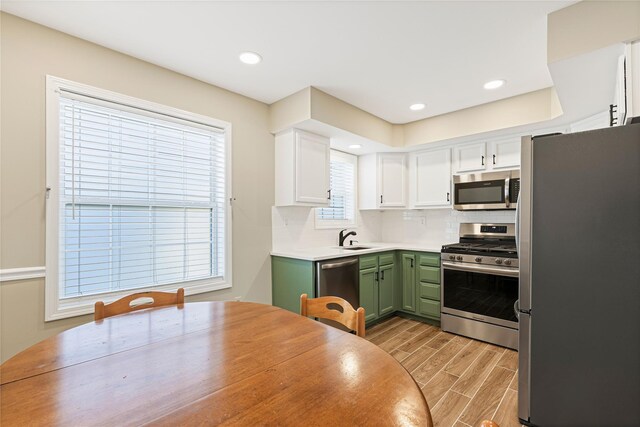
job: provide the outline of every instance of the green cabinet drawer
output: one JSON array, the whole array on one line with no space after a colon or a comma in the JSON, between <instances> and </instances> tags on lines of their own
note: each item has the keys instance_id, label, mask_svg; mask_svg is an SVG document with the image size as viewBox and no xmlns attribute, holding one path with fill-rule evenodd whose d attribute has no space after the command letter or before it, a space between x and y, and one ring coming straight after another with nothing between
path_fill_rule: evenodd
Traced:
<instances>
[{"instance_id":1,"label":"green cabinet drawer","mask_svg":"<svg viewBox=\"0 0 640 427\"><path fill-rule=\"evenodd\" d=\"M419 263L421 266L425 266L440 267L440 254L432 253L421 253L419 256Z\"/></svg>"},{"instance_id":2,"label":"green cabinet drawer","mask_svg":"<svg viewBox=\"0 0 640 427\"><path fill-rule=\"evenodd\" d=\"M428 283L420 283L420 297L438 301L440 300L440 285L436 284Z\"/></svg>"},{"instance_id":3,"label":"green cabinet drawer","mask_svg":"<svg viewBox=\"0 0 640 427\"><path fill-rule=\"evenodd\" d=\"M376 255L369 255L367 256L360 256L359 262L360 260L360 262L359 266L360 270L371 268L378 267L378 256Z\"/></svg>"},{"instance_id":4,"label":"green cabinet drawer","mask_svg":"<svg viewBox=\"0 0 640 427\"><path fill-rule=\"evenodd\" d=\"M421 265L419 271L419 280L422 282L428 282L438 284L440 283L440 268L438 267L425 266Z\"/></svg>"},{"instance_id":5,"label":"green cabinet drawer","mask_svg":"<svg viewBox=\"0 0 640 427\"><path fill-rule=\"evenodd\" d=\"M387 253L379 255L378 260L378 265L380 266L384 266L389 265L394 263L394 254L392 253Z\"/></svg>"},{"instance_id":6,"label":"green cabinet drawer","mask_svg":"<svg viewBox=\"0 0 640 427\"><path fill-rule=\"evenodd\" d=\"M420 314L433 318L440 318L440 301L435 301L428 299L420 298L419 305L419 310Z\"/></svg>"}]
</instances>

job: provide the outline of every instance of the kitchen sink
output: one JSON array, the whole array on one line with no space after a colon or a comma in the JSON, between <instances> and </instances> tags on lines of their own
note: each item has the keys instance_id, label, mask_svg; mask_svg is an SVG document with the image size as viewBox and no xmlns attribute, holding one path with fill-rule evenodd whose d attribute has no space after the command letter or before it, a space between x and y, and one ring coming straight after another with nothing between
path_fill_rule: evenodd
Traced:
<instances>
[{"instance_id":1,"label":"kitchen sink","mask_svg":"<svg viewBox=\"0 0 640 427\"><path fill-rule=\"evenodd\" d=\"M359 250L372 249L372 247L360 246L345 246L341 248L345 250Z\"/></svg>"}]
</instances>

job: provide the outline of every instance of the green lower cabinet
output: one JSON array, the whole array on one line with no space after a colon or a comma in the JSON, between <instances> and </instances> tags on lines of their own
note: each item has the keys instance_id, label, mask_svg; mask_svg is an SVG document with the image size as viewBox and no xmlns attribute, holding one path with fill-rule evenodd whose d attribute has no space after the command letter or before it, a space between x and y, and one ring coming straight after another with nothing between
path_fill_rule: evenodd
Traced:
<instances>
[{"instance_id":1,"label":"green lower cabinet","mask_svg":"<svg viewBox=\"0 0 640 427\"><path fill-rule=\"evenodd\" d=\"M365 322L370 322L398 310L436 320L440 320L440 254L436 253L407 252L399 251L359 256L359 280L360 284L359 305L365 309ZM300 294L307 293L311 298L315 298L315 262L272 256L272 285L273 305L298 313Z\"/></svg>"},{"instance_id":2,"label":"green lower cabinet","mask_svg":"<svg viewBox=\"0 0 640 427\"><path fill-rule=\"evenodd\" d=\"M395 304L395 284L396 282L395 255L394 251L380 254L360 256L360 306L365 308L365 320L368 322L377 319L381 316L394 312L397 308Z\"/></svg>"},{"instance_id":3,"label":"green lower cabinet","mask_svg":"<svg viewBox=\"0 0 640 427\"><path fill-rule=\"evenodd\" d=\"M305 293L311 298L315 297L315 280L314 273L315 269L313 261L308 261L290 258L272 256L272 297L273 305L299 314L300 306L300 296Z\"/></svg>"},{"instance_id":4,"label":"green lower cabinet","mask_svg":"<svg viewBox=\"0 0 640 427\"><path fill-rule=\"evenodd\" d=\"M416 279L415 258L415 254L411 253L401 253L402 267L402 307L403 311L416 312Z\"/></svg>"},{"instance_id":5,"label":"green lower cabinet","mask_svg":"<svg viewBox=\"0 0 640 427\"><path fill-rule=\"evenodd\" d=\"M379 283L378 281L379 290L378 311L380 316L390 313L395 311L394 300L394 296L395 268L394 264L379 266Z\"/></svg>"},{"instance_id":6,"label":"green lower cabinet","mask_svg":"<svg viewBox=\"0 0 640 427\"><path fill-rule=\"evenodd\" d=\"M359 280L359 305L365 309L365 321L370 321L378 318L378 303L379 299L377 290L378 286L376 279L378 275L378 267L371 267L361 270L360 269Z\"/></svg>"}]
</instances>

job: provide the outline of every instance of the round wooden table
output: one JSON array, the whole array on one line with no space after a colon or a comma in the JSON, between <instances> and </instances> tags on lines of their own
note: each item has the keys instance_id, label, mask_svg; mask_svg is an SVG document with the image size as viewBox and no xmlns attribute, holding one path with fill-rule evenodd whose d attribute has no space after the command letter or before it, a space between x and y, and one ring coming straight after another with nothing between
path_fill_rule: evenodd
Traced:
<instances>
[{"instance_id":1,"label":"round wooden table","mask_svg":"<svg viewBox=\"0 0 640 427\"><path fill-rule=\"evenodd\" d=\"M431 419L425 399L413 379L395 359L366 340L273 306L238 302L202 302L139 311L82 325L45 340L20 353L0 366L0 425L6 427L16 425L114 426L147 424L162 425L402 425L431 426Z\"/></svg>"}]
</instances>

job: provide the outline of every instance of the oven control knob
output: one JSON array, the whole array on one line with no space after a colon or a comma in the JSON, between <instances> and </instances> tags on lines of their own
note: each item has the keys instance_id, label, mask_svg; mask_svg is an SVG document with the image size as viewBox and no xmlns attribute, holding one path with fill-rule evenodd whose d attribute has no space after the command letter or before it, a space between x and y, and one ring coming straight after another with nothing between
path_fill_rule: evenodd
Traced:
<instances>
[{"instance_id":1,"label":"oven control knob","mask_svg":"<svg viewBox=\"0 0 640 427\"><path fill-rule=\"evenodd\" d=\"M476 257L475 260L477 262L481 262L482 260L482 258L480 257Z\"/></svg>"},{"instance_id":2,"label":"oven control knob","mask_svg":"<svg viewBox=\"0 0 640 427\"><path fill-rule=\"evenodd\" d=\"M498 258L498 259L495 260L495 263L498 264L502 264L503 262L503 260Z\"/></svg>"},{"instance_id":3,"label":"oven control knob","mask_svg":"<svg viewBox=\"0 0 640 427\"><path fill-rule=\"evenodd\" d=\"M455 255L449 255L449 259L453 261L457 258L456 257Z\"/></svg>"},{"instance_id":4,"label":"oven control knob","mask_svg":"<svg viewBox=\"0 0 640 427\"><path fill-rule=\"evenodd\" d=\"M512 264L511 260L508 260L508 259L504 261L504 265L510 266Z\"/></svg>"},{"instance_id":5,"label":"oven control knob","mask_svg":"<svg viewBox=\"0 0 640 427\"><path fill-rule=\"evenodd\" d=\"M455 258L459 261L462 261L463 259L464 258L460 255L459 255Z\"/></svg>"}]
</instances>

